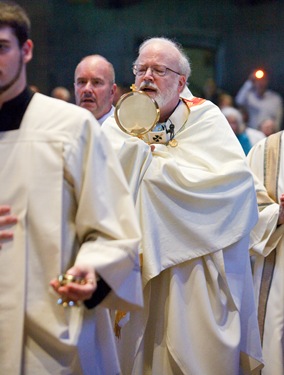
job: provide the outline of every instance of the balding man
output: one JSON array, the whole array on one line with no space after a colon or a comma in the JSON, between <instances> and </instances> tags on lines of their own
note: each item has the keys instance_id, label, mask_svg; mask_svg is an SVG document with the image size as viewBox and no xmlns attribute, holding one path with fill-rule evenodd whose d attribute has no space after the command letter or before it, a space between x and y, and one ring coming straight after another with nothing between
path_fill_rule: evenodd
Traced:
<instances>
[{"instance_id":1,"label":"balding man","mask_svg":"<svg viewBox=\"0 0 284 375\"><path fill-rule=\"evenodd\" d=\"M113 114L114 108L112 104L116 90L115 78L115 74L113 66L109 61L102 56L98 55L90 55L83 58L76 68L75 73L75 80L74 84L75 94L75 100L77 105L87 109L93 114L100 124L102 124L106 118Z\"/></svg>"}]
</instances>

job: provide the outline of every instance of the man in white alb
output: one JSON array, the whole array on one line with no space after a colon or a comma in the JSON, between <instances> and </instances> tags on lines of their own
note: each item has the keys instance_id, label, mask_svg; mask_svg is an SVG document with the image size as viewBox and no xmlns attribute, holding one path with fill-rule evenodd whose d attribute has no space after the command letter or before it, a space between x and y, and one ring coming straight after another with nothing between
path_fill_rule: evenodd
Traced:
<instances>
[{"instance_id":1,"label":"man in white alb","mask_svg":"<svg viewBox=\"0 0 284 375\"><path fill-rule=\"evenodd\" d=\"M32 59L33 43L29 38L30 22L26 12L14 2L0 1L0 181L0 203L8 205L3 211L10 209L17 220L12 233L6 233L11 240L1 243L0 260L0 373L15 375L46 375L55 374L82 375L117 375L121 373L108 308L132 310L142 305L141 281L138 257L138 247L140 232L132 199L118 160L95 118L88 111L66 102L33 92L28 88L26 78L26 65ZM73 309L56 304L59 297L70 305L79 304ZM56 276L66 274L64 278Z\"/></svg>"},{"instance_id":2,"label":"man in white alb","mask_svg":"<svg viewBox=\"0 0 284 375\"><path fill-rule=\"evenodd\" d=\"M252 175L246 164L244 153L230 126L218 107L209 101L191 96L184 88L190 73L190 65L180 46L165 38L151 38L140 46L138 57L133 66L136 87L156 101L160 109L160 119L155 128L140 139L123 132L111 117L106 120L102 128L109 137L118 155L132 190L142 231L141 251L141 264L145 305L143 310L125 315L117 314L116 327L120 337L117 342L123 374L131 375L201 375L228 375L251 374L255 370L262 367L262 360L248 249L250 232L258 218L256 199ZM133 125L138 122L136 110L133 117Z\"/></svg>"}]
</instances>

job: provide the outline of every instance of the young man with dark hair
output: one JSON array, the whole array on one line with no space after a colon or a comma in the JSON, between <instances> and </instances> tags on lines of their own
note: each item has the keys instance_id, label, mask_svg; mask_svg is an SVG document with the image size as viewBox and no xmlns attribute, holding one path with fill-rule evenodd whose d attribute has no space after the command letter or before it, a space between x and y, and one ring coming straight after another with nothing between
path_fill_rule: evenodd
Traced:
<instances>
[{"instance_id":1,"label":"young man with dark hair","mask_svg":"<svg viewBox=\"0 0 284 375\"><path fill-rule=\"evenodd\" d=\"M33 44L29 37L30 23L25 11L13 2L0 1L0 194L2 202L9 206L18 221L15 227L13 240L3 244L0 253L0 374L37 375L64 374L72 375L93 374L120 374L120 368L116 352L108 307L126 309L136 308L142 304L138 250L140 233L132 200L120 165L95 118L86 110L60 100L32 92L27 86L26 65L32 58ZM57 304L58 297L57 292L66 303L79 305L70 311ZM102 287L107 291L103 294L99 291Z\"/></svg>"}]
</instances>

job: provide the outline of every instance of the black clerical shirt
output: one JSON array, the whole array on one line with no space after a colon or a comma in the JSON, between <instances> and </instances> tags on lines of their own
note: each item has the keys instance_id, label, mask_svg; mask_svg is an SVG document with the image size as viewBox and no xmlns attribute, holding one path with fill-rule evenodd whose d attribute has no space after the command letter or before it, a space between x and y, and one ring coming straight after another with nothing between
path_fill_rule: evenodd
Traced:
<instances>
[{"instance_id":1,"label":"black clerical shirt","mask_svg":"<svg viewBox=\"0 0 284 375\"><path fill-rule=\"evenodd\" d=\"M16 97L12 99L7 102L5 102L0 110L0 131L6 131L19 129L21 123L26 110L34 94L32 90L26 87L23 92Z\"/></svg>"}]
</instances>

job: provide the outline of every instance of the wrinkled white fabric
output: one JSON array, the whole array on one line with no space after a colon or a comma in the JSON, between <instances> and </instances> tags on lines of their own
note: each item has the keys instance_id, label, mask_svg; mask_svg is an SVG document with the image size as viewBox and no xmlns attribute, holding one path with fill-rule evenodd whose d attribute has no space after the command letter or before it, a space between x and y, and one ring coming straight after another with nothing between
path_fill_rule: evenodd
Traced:
<instances>
[{"instance_id":1,"label":"wrinkled white fabric","mask_svg":"<svg viewBox=\"0 0 284 375\"><path fill-rule=\"evenodd\" d=\"M253 275L256 303L258 305L264 260L272 251L276 251L276 259L274 271L267 303L264 327L263 346L263 355L265 366L262 371L262 375L283 375L284 371L284 267L284 225L277 227L279 212L279 202L280 196L284 191L284 177L283 162L284 154L283 146L280 150L280 163L278 179L278 193L277 202L267 206L259 212L259 220L257 225L251 233L251 251L254 261ZM252 149L248 155L248 163L252 170L259 180L260 184L264 183L264 166L265 140L263 140ZM256 185L257 188L263 188L262 185ZM283 144L283 133L282 135L282 146Z\"/></svg>"},{"instance_id":2,"label":"wrinkled white fabric","mask_svg":"<svg viewBox=\"0 0 284 375\"><path fill-rule=\"evenodd\" d=\"M14 241L3 245L0 254L0 373L15 375L41 375L54 374L83 375L119 374L120 372L109 314L107 307L132 309L142 305L141 281L138 258L138 247L140 232L132 199L118 161L95 119L89 112L76 106L35 93L28 107L19 130L0 133L0 174L1 178L0 193L2 203L11 205L13 212L19 219L15 232ZM49 287L49 281L75 264L90 263L113 290L101 305L89 311L83 305L79 308L65 309L57 304L57 295Z\"/></svg>"},{"instance_id":3,"label":"wrinkled white fabric","mask_svg":"<svg viewBox=\"0 0 284 375\"><path fill-rule=\"evenodd\" d=\"M260 365L261 359L260 343L254 301L248 250L249 233L258 220L257 207L252 175L247 166L243 152L230 127L218 108L210 102L194 100L187 102L190 109L189 117L187 105L182 100L168 121L175 125L177 147L156 143L153 153L148 144L137 138L131 137L121 131L112 118L105 121L103 128L117 152L136 201L136 206L142 229L141 251L143 255L143 278L145 306L143 311L131 313L129 322L123 327L118 345L124 374L143 375L147 374L164 375L220 375L249 374Z\"/></svg>"}]
</instances>

